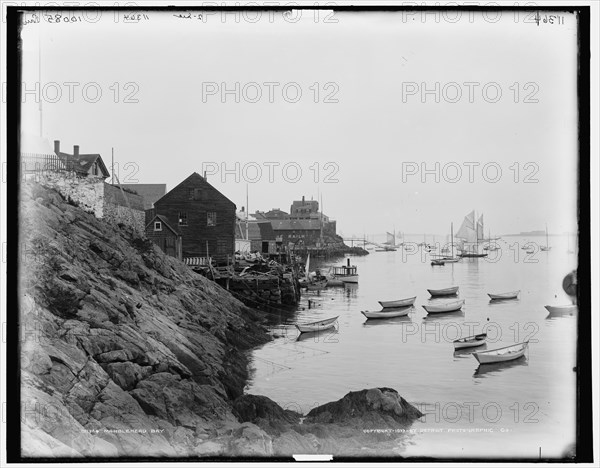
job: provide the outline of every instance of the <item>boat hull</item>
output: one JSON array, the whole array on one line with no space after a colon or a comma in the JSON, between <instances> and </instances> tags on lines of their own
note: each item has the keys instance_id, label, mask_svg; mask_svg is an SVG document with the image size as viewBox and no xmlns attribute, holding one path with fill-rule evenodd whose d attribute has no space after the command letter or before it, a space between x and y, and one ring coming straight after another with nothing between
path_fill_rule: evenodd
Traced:
<instances>
[{"instance_id":1,"label":"boat hull","mask_svg":"<svg viewBox=\"0 0 600 468\"><path fill-rule=\"evenodd\" d=\"M453 287L441 289L430 289L426 290L430 293L431 296L436 297L447 296L454 295L458 293L459 287L457 286Z\"/></svg>"},{"instance_id":2,"label":"boat hull","mask_svg":"<svg viewBox=\"0 0 600 468\"><path fill-rule=\"evenodd\" d=\"M403 307L412 306L416 300L416 296L414 297L392 301L378 301L380 305L384 308L392 308Z\"/></svg>"},{"instance_id":3,"label":"boat hull","mask_svg":"<svg viewBox=\"0 0 600 468\"><path fill-rule=\"evenodd\" d=\"M380 319L389 318L400 317L408 315L412 307L407 307L396 310L369 311L360 311L367 319Z\"/></svg>"},{"instance_id":4,"label":"boat hull","mask_svg":"<svg viewBox=\"0 0 600 468\"><path fill-rule=\"evenodd\" d=\"M333 317L335 318L327 319L322 321L305 324L296 324L297 329L302 333L316 332L321 331L327 330L334 327L338 317Z\"/></svg>"},{"instance_id":5,"label":"boat hull","mask_svg":"<svg viewBox=\"0 0 600 468\"><path fill-rule=\"evenodd\" d=\"M433 313L443 313L459 311L465 303L464 299L458 301L454 301L449 303L426 305L421 306L430 314Z\"/></svg>"},{"instance_id":6,"label":"boat hull","mask_svg":"<svg viewBox=\"0 0 600 468\"><path fill-rule=\"evenodd\" d=\"M476 347L480 346L486 343L487 334L481 334L470 337L466 337L462 339L455 340L453 343L455 349L460 349Z\"/></svg>"},{"instance_id":7,"label":"boat hull","mask_svg":"<svg viewBox=\"0 0 600 468\"><path fill-rule=\"evenodd\" d=\"M359 276L357 275L349 275L351 276L336 277L334 278L343 282L344 283L358 283Z\"/></svg>"},{"instance_id":8,"label":"boat hull","mask_svg":"<svg viewBox=\"0 0 600 468\"><path fill-rule=\"evenodd\" d=\"M511 361L522 357L525 353L528 347L528 343L523 343L516 345L494 350L474 352L473 355L480 364L488 364Z\"/></svg>"},{"instance_id":9,"label":"boat hull","mask_svg":"<svg viewBox=\"0 0 600 468\"><path fill-rule=\"evenodd\" d=\"M544 306L548 311L550 314L563 315L576 313L578 310L578 306L576 305L571 305L553 306L547 305L545 306Z\"/></svg>"},{"instance_id":10,"label":"boat hull","mask_svg":"<svg viewBox=\"0 0 600 468\"><path fill-rule=\"evenodd\" d=\"M323 282L318 282L312 283L310 282L306 283L305 287L310 291L319 290L321 290L327 287L328 283L328 281L321 281Z\"/></svg>"},{"instance_id":11,"label":"boat hull","mask_svg":"<svg viewBox=\"0 0 600 468\"><path fill-rule=\"evenodd\" d=\"M489 293L488 294L491 300L497 300L516 299L520 293L520 289L519 291L515 291L497 294L493 294Z\"/></svg>"}]
</instances>

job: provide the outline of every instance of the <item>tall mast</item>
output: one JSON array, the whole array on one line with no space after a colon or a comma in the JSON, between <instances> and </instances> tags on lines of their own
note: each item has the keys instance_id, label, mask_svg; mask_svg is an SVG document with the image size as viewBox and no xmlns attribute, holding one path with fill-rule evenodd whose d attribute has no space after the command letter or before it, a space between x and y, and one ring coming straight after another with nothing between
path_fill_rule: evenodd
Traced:
<instances>
[{"instance_id":1,"label":"tall mast","mask_svg":"<svg viewBox=\"0 0 600 468\"><path fill-rule=\"evenodd\" d=\"M453 222L451 222L451 250L450 255L451 253L452 258L454 258L453 241Z\"/></svg>"},{"instance_id":2,"label":"tall mast","mask_svg":"<svg viewBox=\"0 0 600 468\"><path fill-rule=\"evenodd\" d=\"M246 213L245 228L246 240L249 240L248 227L249 208L248 203L248 185L247 183L246 190Z\"/></svg>"},{"instance_id":3,"label":"tall mast","mask_svg":"<svg viewBox=\"0 0 600 468\"><path fill-rule=\"evenodd\" d=\"M42 20L39 24L38 39L38 81L40 88L42 87L41 74L41 65L42 61L41 56L41 28ZM42 100L43 102L42 96L38 96L39 102L39 111L40 125L39 123L40 131L40 137L43 137L43 130L42 107Z\"/></svg>"}]
</instances>

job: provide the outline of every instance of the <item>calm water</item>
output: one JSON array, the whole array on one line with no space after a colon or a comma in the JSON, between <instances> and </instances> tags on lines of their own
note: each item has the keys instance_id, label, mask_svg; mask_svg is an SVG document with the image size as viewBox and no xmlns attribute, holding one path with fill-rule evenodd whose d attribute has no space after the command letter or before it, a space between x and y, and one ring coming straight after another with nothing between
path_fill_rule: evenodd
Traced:
<instances>
[{"instance_id":1,"label":"calm water","mask_svg":"<svg viewBox=\"0 0 600 468\"><path fill-rule=\"evenodd\" d=\"M533 457L560 457L567 445L575 441L575 376L577 329L577 316L549 317L544 306L571 303L562 289L563 276L576 267L576 254L567 254L567 238L551 237L552 250L528 256L519 247L526 240L545 244L545 239L508 237L498 242L503 250L496 252L497 260L467 259L440 267L431 267L428 256L409 255L404 252L373 252L365 257L352 257L351 262L359 267L359 286L328 288L324 291L303 293L302 303L297 312L276 317L273 332L278 337L252 354L252 377L246 393L266 395L281 405L305 414L313 407L341 398L349 391L382 386L394 388L408 401L427 415L412 425L413 432L398 440L397 453L402 456L501 457ZM455 354L451 341L459 335L465 336L487 330L489 342L482 349L493 349L529 339L529 350L525 357L508 363L480 366L468 350ZM427 288L440 288L459 285L459 297L467 300L462 312L428 316L420 305L430 302ZM393 300L417 295L414 309L408 317L366 321L360 310L380 310L377 300ZM337 330L299 339L294 323L309 322L339 315ZM519 300L491 304L486 293L511 291L521 289ZM459 432L461 429L476 429L482 432ZM317 303L308 309L308 299Z\"/></svg>"}]
</instances>

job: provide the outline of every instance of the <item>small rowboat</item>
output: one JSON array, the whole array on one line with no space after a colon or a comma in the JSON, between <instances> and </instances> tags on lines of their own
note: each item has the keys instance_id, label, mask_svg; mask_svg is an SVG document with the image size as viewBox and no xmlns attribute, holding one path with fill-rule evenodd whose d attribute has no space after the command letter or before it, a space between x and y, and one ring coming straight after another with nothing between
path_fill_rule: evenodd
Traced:
<instances>
[{"instance_id":1,"label":"small rowboat","mask_svg":"<svg viewBox=\"0 0 600 468\"><path fill-rule=\"evenodd\" d=\"M481 334L461 338L453 341L454 347L456 349L475 347L483 345L486 341L487 336L486 332Z\"/></svg>"},{"instance_id":2,"label":"small rowboat","mask_svg":"<svg viewBox=\"0 0 600 468\"><path fill-rule=\"evenodd\" d=\"M460 310L465 302L464 298L456 301L446 302L437 304L425 305L421 306L429 313L439 313L452 312Z\"/></svg>"},{"instance_id":3,"label":"small rowboat","mask_svg":"<svg viewBox=\"0 0 600 468\"><path fill-rule=\"evenodd\" d=\"M308 323L304 324L296 324L296 326L301 333L308 332L313 332L326 330L333 327L339 316L315 322Z\"/></svg>"},{"instance_id":4,"label":"small rowboat","mask_svg":"<svg viewBox=\"0 0 600 468\"><path fill-rule=\"evenodd\" d=\"M416 299L416 295L415 297L391 301L378 301L380 305L384 308L391 308L404 307L413 305Z\"/></svg>"},{"instance_id":5,"label":"small rowboat","mask_svg":"<svg viewBox=\"0 0 600 468\"><path fill-rule=\"evenodd\" d=\"M459 287L457 286L453 286L455 287L451 287L442 289L427 289L430 294L430 295L435 297L453 295L457 294Z\"/></svg>"},{"instance_id":6,"label":"small rowboat","mask_svg":"<svg viewBox=\"0 0 600 468\"><path fill-rule=\"evenodd\" d=\"M327 287L328 283L328 279L321 279L323 280L310 281L306 283L306 288L309 290L321 290Z\"/></svg>"},{"instance_id":7,"label":"small rowboat","mask_svg":"<svg viewBox=\"0 0 600 468\"><path fill-rule=\"evenodd\" d=\"M409 306L410 307L406 307L394 309L389 308L378 311L360 311L367 319L377 319L399 317L408 315L413 308Z\"/></svg>"},{"instance_id":8,"label":"small rowboat","mask_svg":"<svg viewBox=\"0 0 600 468\"><path fill-rule=\"evenodd\" d=\"M516 290L518 291L513 291L509 292L494 294L488 293L488 297L489 296L491 300L500 300L513 299L517 298L520 292L520 290Z\"/></svg>"},{"instance_id":9,"label":"small rowboat","mask_svg":"<svg viewBox=\"0 0 600 468\"><path fill-rule=\"evenodd\" d=\"M528 347L528 341L526 342L520 343L497 349L475 352L473 354L480 364L485 364L503 362L513 360L523 356Z\"/></svg>"},{"instance_id":10,"label":"small rowboat","mask_svg":"<svg viewBox=\"0 0 600 468\"><path fill-rule=\"evenodd\" d=\"M564 305L552 306L548 305L544 306L548 311L551 314L556 315L560 315L573 314L577 312L578 308L578 306L573 304L568 304L570 305Z\"/></svg>"},{"instance_id":11,"label":"small rowboat","mask_svg":"<svg viewBox=\"0 0 600 468\"><path fill-rule=\"evenodd\" d=\"M434 259L431 261L431 265L434 266L443 266L445 265L445 261L442 259Z\"/></svg>"}]
</instances>

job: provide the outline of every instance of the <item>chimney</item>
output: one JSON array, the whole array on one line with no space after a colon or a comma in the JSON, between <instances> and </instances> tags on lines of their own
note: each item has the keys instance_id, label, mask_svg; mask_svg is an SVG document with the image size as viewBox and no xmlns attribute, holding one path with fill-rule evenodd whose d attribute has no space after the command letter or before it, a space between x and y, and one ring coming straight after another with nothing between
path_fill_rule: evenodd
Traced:
<instances>
[{"instance_id":1,"label":"chimney","mask_svg":"<svg viewBox=\"0 0 600 468\"><path fill-rule=\"evenodd\" d=\"M54 140L54 149L55 153L59 153L60 151L60 141L58 140Z\"/></svg>"},{"instance_id":2,"label":"chimney","mask_svg":"<svg viewBox=\"0 0 600 468\"><path fill-rule=\"evenodd\" d=\"M74 145L74 149L73 152L74 156L78 156L79 154L79 145Z\"/></svg>"},{"instance_id":3,"label":"chimney","mask_svg":"<svg viewBox=\"0 0 600 468\"><path fill-rule=\"evenodd\" d=\"M304 205L305 201L305 196L302 196L302 202Z\"/></svg>"}]
</instances>

